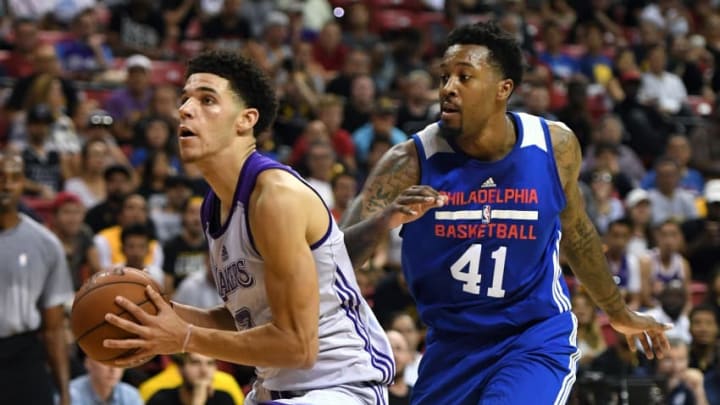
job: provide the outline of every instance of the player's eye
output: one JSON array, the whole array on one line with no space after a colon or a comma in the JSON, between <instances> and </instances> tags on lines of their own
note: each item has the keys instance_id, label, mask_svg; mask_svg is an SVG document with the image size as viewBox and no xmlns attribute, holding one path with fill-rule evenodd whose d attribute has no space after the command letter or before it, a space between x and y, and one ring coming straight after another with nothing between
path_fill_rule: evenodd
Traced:
<instances>
[{"instance_id":1,"label":"player's eye","mask_svg":"<svg viewBox=\"0 0 720 405\"><path fill-rule=\"evenodd\" d=\"M462 74L459 77L461 82L463 82L468 81L471 77L470 75Z\"/></svg>"},{"instance_id":2,"label":"player's eye","mask_svg":"<svg viewBox=\"0 0 720 405\"><path fill-rule=\"evenodd\" d=\"M442 84L446 84L447 83L449 79L449 75L444 74L440 76L440 80Z\"/></svg>"},{"instance_id":3,"label":"player's eye","mask_svg":"<svg viewBox=\"0 0 720 405\"><path fill-rule=\"evenodd\" d=\"M202 98L202 102L204 105L208 105L213 104L215 100L211 97L207 96Z\"/></svg>"}]
</instances>

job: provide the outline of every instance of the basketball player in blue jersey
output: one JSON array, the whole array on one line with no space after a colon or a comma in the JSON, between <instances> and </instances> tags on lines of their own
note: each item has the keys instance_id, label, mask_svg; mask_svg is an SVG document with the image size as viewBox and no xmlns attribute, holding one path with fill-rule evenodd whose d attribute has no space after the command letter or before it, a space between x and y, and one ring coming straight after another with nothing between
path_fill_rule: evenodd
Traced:
<instances>
[{"instance_id":1,"label":"basketball player in blue jersey","mask_svg":"<svg viewBox=\"0 0 720 405\"><path fill-rule=\"evenodd\" d=\"M559 263L560 248L593 300L606 312L614 328L626 335L633 349L638 338L648 357L661 356L668 348L664 325L628 309L611 277L596 230L584 210L578 182L581 154L576 137L564 124L521 113L507 112L507 100L522 78L521 52L515 40L491 23L459 27L451 33L440 67L442 73L439 94L442 105L441 119L414 135L409 141L395 146L382 158L344 220L346 244L355 264L365 261L375 244L368 235L403 223L402 264L406 281L424 323L428 326L427 345L411 401L415 405L446 404L564 404L572 388L579 354L576 344L576 323Z\"/></svg>"},{"instance_id":2,"label":"basketball player in blue jersey","mask_svg":"<svg viewBox=\"0 0 720 405\"><path fill-rule=\"evenodd\" d=\"M159 310L158 315L150 315L123 297L116 301L139 321L134 322L109 314L107 321L139 336L132 339L105 341L106 346L134 350L132 354L117 361L119 365L132 365L158 353L193 352L235 363L256 366L258 379L245 401L246 405L266 404L365 405L387 404L387 387L395 373L392 350L382 329L360 293L340 229L317 193L292 170L258 153L254 133L264 131L273 120L277 105L270 81L248 60L231 53L211 52L189 61L186 83L181 97L179 143L182 160L197 165L212 188L203 202L202 219L209 246L213 276L224 305L206 310L175 303L171 306L149 287L148 295Z\"/></svg>"}]
</instances>

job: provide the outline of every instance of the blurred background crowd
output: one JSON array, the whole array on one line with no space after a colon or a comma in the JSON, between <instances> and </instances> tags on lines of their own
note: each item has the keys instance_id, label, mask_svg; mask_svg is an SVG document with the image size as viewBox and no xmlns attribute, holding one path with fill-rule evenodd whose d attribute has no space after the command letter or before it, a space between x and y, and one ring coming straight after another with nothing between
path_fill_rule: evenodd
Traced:
<instances>
[{"instance_id":1,"label":"blurred background crowd","mask_svg":"<svg viewBox=\"0 0 720 405\"><path fill-rule=\"evenodd\" d=\"M229 49L252 57L274 80L281 106L272 129L256 135L259 151L294 167L315 187L339 221L381 154L438 118L436 64L448 32L457 25L492 19L518 39L527 60L524 80L511 98L512 109L562 121L574 131L583 147L582 185L587 211L603 238L610 267L630 306L676 325L669 333L673 349L666 359L646 361L612 331L605 316L595 308L568 267L565 272L579 324L578 337L582 352L573 404L637 403L720 404L720 127L720 0L364 0L5 0L0 3L0 149L23 158L26 179L20 209L52 231L62 243L74 289L94 273L118 264L146 269L179 302L208 307L220 304L208 264L199 211L207 186L195 168L180 162L176 145L177 101L187 58L204 49ZM124 395L157 404L191 402L171 390L213 386L196 403L238 403L251 386L253 370L194 355L159 357L137 369L114 370L84 358L68 336L75 399L87 395L116 403ZM362 291L388 332L398 362L396 384L390 387L391 404L407 404L422 353L424 328L417 315L401 274L399 232L390 232L370 261L356 272Z\"/></svg>"}]
</instances>

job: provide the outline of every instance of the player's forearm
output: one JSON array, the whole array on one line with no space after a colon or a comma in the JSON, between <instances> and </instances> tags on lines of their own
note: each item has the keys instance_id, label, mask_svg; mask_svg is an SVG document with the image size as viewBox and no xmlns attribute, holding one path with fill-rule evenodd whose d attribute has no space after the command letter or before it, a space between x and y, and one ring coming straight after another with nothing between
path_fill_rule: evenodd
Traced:
<instances>
[{"instance_id":1,"label":"player's forearm","mask_svg":"<svg viewBox=\"0 0 720 405\"><path fill-rule=\"evenodd\" d=\"M602 244L595 228L587 216L583 215L563 231L562 248L573 272L581 282L597 305L611 317L621 313L626 310L626 306L619 290L610 273L605 256L602 251Z\"/></svg>"},{"instance_id":2,"label":"player's forearm","mask_svg":"<svg viewBox=\"0 0 720 405\"><path fill-rule=\"evenodd\" d=\"M233 319L229 311L223 305L212 308L204 309L173 302L173 309L177 315L187 322L199 327L231 331L235 331L236 327Z\"/></svg>"},{"instance_id":3,"label":"player's forearm","mask_svg":"<svg viewBox=\"0 0 720 405\"><path fill-rule=\"evenodd\" d=\"M294 333L282 330L272 324L268 324L239 332L222 331L215 329L193 327L186 351L198 353L221 360L234 363L258 367L289 368L310 368L315 362L318 350L318 338L317 333Z\"/></svg>"},{"instance_id":4,"label":"player's forearm","mask_svg":"<svg viewBox=\"0 0 720 405\"><path fill-rule=\"evenodd\" d=\"M349 225L343 230L344 234L344 241L353 266L356 269L362 266L366 261L370 259L383 235L388 231L388 216L378 213L369 218L362 220L358 218L349 218L345 222ZM354 215L351 211L349 215Z\"/></svg>"},{"instance_id":5,"label":"player's forearm","mask_svg":"<svg viewBox=\"0 0 720 405\"><path fill-rule=\"evenodd\" d=\"M60 395L61 400L65 401L69 400L69 356L67 344L65 337L65 331L62 325L52 327L43 330L43 339L48 356L48 360L54 381Z\"/></svg>"}]
</instances>

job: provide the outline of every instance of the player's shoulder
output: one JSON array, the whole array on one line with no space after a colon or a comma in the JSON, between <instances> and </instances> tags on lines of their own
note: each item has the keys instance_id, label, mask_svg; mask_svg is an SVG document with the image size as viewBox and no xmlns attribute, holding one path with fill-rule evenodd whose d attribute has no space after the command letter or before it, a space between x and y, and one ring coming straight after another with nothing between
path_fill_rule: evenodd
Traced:
<instances>
[{"instance_id":1,"label":"player's shoulder","mask_svg":"<svg viewBox=\"0 0 720 405\"><path fill-rule=\"evenodd\" d=\"M311 187L296 175L286 170L279 168L272 168L263 171L258 174L250 201L251 206L254 208L251 212L256 212L262 216L264 212L273 211L280 213L288 213L305 212L311 207L323 207L321 198Z\"/></svg>"},{"instance_id":2,"label":"player's shoulder","mask_svg":"<svg viewBox=\"0 0 720 405\"><path fill-rule=\"evenodd\" d=\"M577 139L574 133L564 122L555 120L551 120L545 119L546 124L547 124L551 139L554 149L558 147L562 150L564 146L568 146L573 143L574 140L577 144Z\"/></svg>"},{"instance_id":3,"label":"player's shoulder","mask_svg":"<svg viewBox=\"0 0 720 405\"><path fill-rule=\"evenodd\" d=\"M553 151L559 169L574 172L575 169L579 169L582 158L582 154L579 142L573 131L564 123L560 121L546 120L552 145Z\"/></svg>"}]
</instances>

